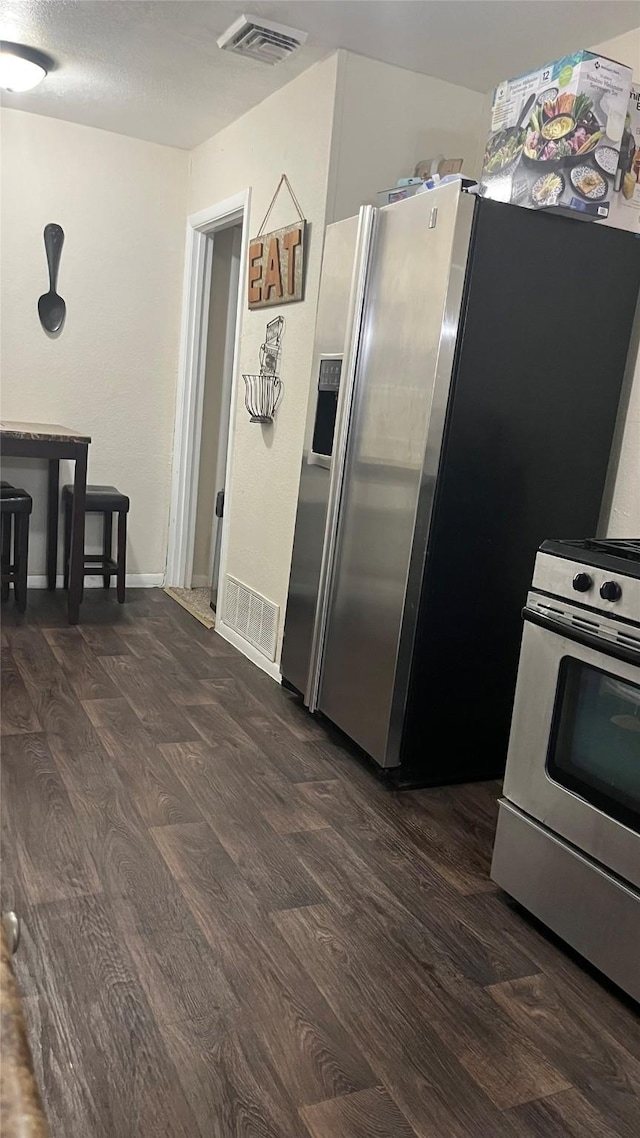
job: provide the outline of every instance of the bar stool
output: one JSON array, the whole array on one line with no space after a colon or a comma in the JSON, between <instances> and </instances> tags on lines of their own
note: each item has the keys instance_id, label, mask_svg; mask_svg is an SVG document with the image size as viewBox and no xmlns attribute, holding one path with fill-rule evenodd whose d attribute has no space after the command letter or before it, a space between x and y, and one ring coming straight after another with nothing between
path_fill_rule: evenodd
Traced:
<instances>
[{"instance_id":1,"label":"bar stool","mask_svg":"<svg viewBox=\"0 0 640 1138\"><path fill-rule=\"evenodd\" d=\"M10 585L13 584L17 608L21 612L26 611L27 587L27 574L30 515L32 511L32 498L24 489L16 488L7 483L2 483L0 488L1 540L0 562L1 574L1 595L3 601L8 599Z\"/></svg>"},{"instance_id":2,"label":"bar stool","mask_svg":"<svg viewBox=\"0 0 640 1138\"><path fill-rule=\"evenodd\" d=\"M11 516L7 512L2 518L0 540L0 548L3 561L5 557L5 529L8 528L9 532L9 536L8 540L10 544L11 528ZM0 491L8 489L14 489L11 483L3 480L0 483ZM2 589L2 600L6 599L4 588ZM7 586L7 595L8 593L8 584ZM9 556L8 551L6 556Z\"/></svg>"},{"instance_id":3,"label":"bar stool","mask_svg":"<svg viewBox=\"0 0 640 1138\"><path fill-rule=\"evenodd\" d=\"M85 513L101 513L103 517L103 555L84 555L84 576L98 574L103 576L104 588L109 589L111 576L115 575L117 580L117 598L119 603L124 603L125 597L127 514L129 510L130 499L112 486L87 485ZM73 501L73 485L64 485L62 492L62 498L64 514L64 587L68 589L71 545L71 525ZM115 561L112 556L113 532L113 513L118 513L117 546L117 556Z\"/></svg>"},{"instance_id":4,"label":"bar stool","mask_svg":"<svg viewBox=\"0 0 640 1138\"><path fill-rule=\"evenodd\" d=\"M0 483L0 490L10 489L14 489L11 483L3 480ZM3 543L5 523L2 521L2 550L4 547ZM8 524L10 527L10 517L8 514L4 516L9 518Z\"/></svg>"}]
</instances>

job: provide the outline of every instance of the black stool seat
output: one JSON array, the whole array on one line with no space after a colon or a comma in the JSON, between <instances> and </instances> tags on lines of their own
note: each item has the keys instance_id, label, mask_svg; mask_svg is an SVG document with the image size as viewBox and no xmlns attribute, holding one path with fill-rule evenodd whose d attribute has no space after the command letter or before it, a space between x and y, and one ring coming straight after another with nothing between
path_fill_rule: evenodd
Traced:
<instances>
[{"instance_id":1,"label":"black stool seat","mask_svg":"<svg viewBox=\"0 0 640 1138\"><path fill-rule=\"evenodd\" d=\"M32 510L32 498L24 489L16 488L5 483L0 488L0 508L2 513L23 514L30 514Z\"/></svg>"},{"instance_id":2,"label":"black stool seat","mask_svg":"<svg viewBox=\"0 0 640 1138\"><path fill-rule=\"evenodd\" d=\"M85 512L128 512L130 504L129 498L112 486L86 485L86 501ZM63 497L73 501L73 486L67 483L62 490Z\"/></svg>"}]
</instances>

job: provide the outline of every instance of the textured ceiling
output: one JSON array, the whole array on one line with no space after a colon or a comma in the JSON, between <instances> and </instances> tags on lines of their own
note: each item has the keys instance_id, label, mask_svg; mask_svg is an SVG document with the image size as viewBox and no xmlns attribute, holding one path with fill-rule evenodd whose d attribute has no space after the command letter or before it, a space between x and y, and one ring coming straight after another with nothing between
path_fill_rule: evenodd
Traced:
<instances>
[{"instance_id":1,"label":"textured ceiling","mask_svg":"<svg viewBox=\"0 0 640 1138\"><path fill-rule=\"evenodd\" d=\"M22 95L3 94L3 104L184 148L193 147L229 123L338 46L484 92L507 75L513 75L571 51L621 34L640 24L639 0L570 0L342 0L292 0L274 3L224 0L2 0L0 36L47 51L59 64L38 89ZM215 39L242 11L277 20L310 32L307 44L286 61L273 68L219 51Z\"/></svg>"}]
</instances>

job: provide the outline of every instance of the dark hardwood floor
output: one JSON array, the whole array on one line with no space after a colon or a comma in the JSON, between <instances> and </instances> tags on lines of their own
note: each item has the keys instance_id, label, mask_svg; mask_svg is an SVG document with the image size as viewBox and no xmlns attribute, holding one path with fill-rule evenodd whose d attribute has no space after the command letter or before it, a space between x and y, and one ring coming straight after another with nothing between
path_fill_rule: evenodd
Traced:
<instances>
[{"instance_id":1,"label":"dark hardwood floor","mask_svg":"<svg viewBox=\"0 0 640 1138\"><path fill-rule=\"evenodd\" d=\"M498 892L488 878L498 785L488 784L398 793L389 791L287 693L158 590L132 591L124 608L98 589L86 593L80 627L68 627L62 595L31 593L26 616L4 604L2 654L3 906L18 909L24 935L16 960L36 1068L54 1138L536 1138L636 1138L640 1130L640 1022L633 1009Z\"/></svg>"}]
</instances>

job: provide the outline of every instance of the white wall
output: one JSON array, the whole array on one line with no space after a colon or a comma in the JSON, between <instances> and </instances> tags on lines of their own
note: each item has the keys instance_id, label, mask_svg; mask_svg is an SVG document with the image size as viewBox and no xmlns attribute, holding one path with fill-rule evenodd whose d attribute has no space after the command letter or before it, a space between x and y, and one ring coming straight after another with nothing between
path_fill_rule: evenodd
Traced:
<instances>
[{"instance_id":1,"label":"white wall","mask_svg":"<svg viewBox=\"0 0 640 1138\"><path fill-rule=\"evenodd\" d=\"M636 81L640 80L640 27L639 27L612 39L595 45L592 49L618 62L628 65L634 70Z\"/></svg>"},{"instance_id":2,"label":"white wall","mask_svg":"<svg viewBox=\"0 0 640 1138\"><path fill-rule=\"evenodd\" d=\"M630 349L612 451L600 529L612 537L637 537L640 533L640 301L636 313L635 327Z\"/></svg>"},{"instance_id":3,"label":"white wall","mask_svg":"<svg viewBox=\"0 0 640 1138\"><path fill-rule=\"evenodd\" d=\"M334 56L312 68L191 153L189 213L199 211L251 186L250 237L257 233L281 174L287 172L309 225L305 301L251 313L244 307L240 336L240 373L256 372L267 321L280 314L285 318L281 371L285 392L273 426L251 424L244 405L244 385L241 379L232 416L232 475L225 502L230 525L227 571L281 607L282 618L286 602L313 344L319 275L324 232L338 58ZM269 230L288 224L297 218L286 192L280 196L269 221Z\"/></svg>"},{"instance_id":4,"label":"white wall","mask_svg":"<svg viewBox=\"0 0 640 1138\"><path fill-rule=\"evenodd\" d=\"M609 474L609 486L605 501L605 520L606 532L613 537L637 537L640 532L640 304L636 316L635 337L630 350L627 373ZM636 82L640 82L640 27L626 34L595 46L601 53L633 68Z\"/></svg>"},{"instance_id":5,"label":"white wall","mask_svg":"<svg viewBox=\"0 0 640 1138\"><path fill-rule=\"evenodd\" d=\"M411 175L418 160L439 155L464 158L463 172L477 177L479 141L485 108L485 95L447 82L344 51L339 53L338 104L334 142L335 182L335 200L330 206L332 220L338 220L355 214L363 202L376 202L377 191L393 186L399 177Z\"/></svg>"},{"instance_id":6,"label":"white wall","mask_svg":"<svg viewBox=\"0 0 640 1138\"><path fill-rule=\"evenodd\" d=\"M2 418L63 423L93 437L89 452L89 480L114 485L131 496L129 567L130 574L163 574L165 565L184 250L188 157L185 152L42 116L4 109L1 114L2 164L1 318ZM59 337L50 339L39 323L36 300L48 287L42 229L48 221L61 224L65 233L58 287L67 304L67 321ZM43 464L9 459L3 465L3 476L33 492L34 500L29 572L36 575L44 573L45 482Z\"/></svg>"}]
</instances>

